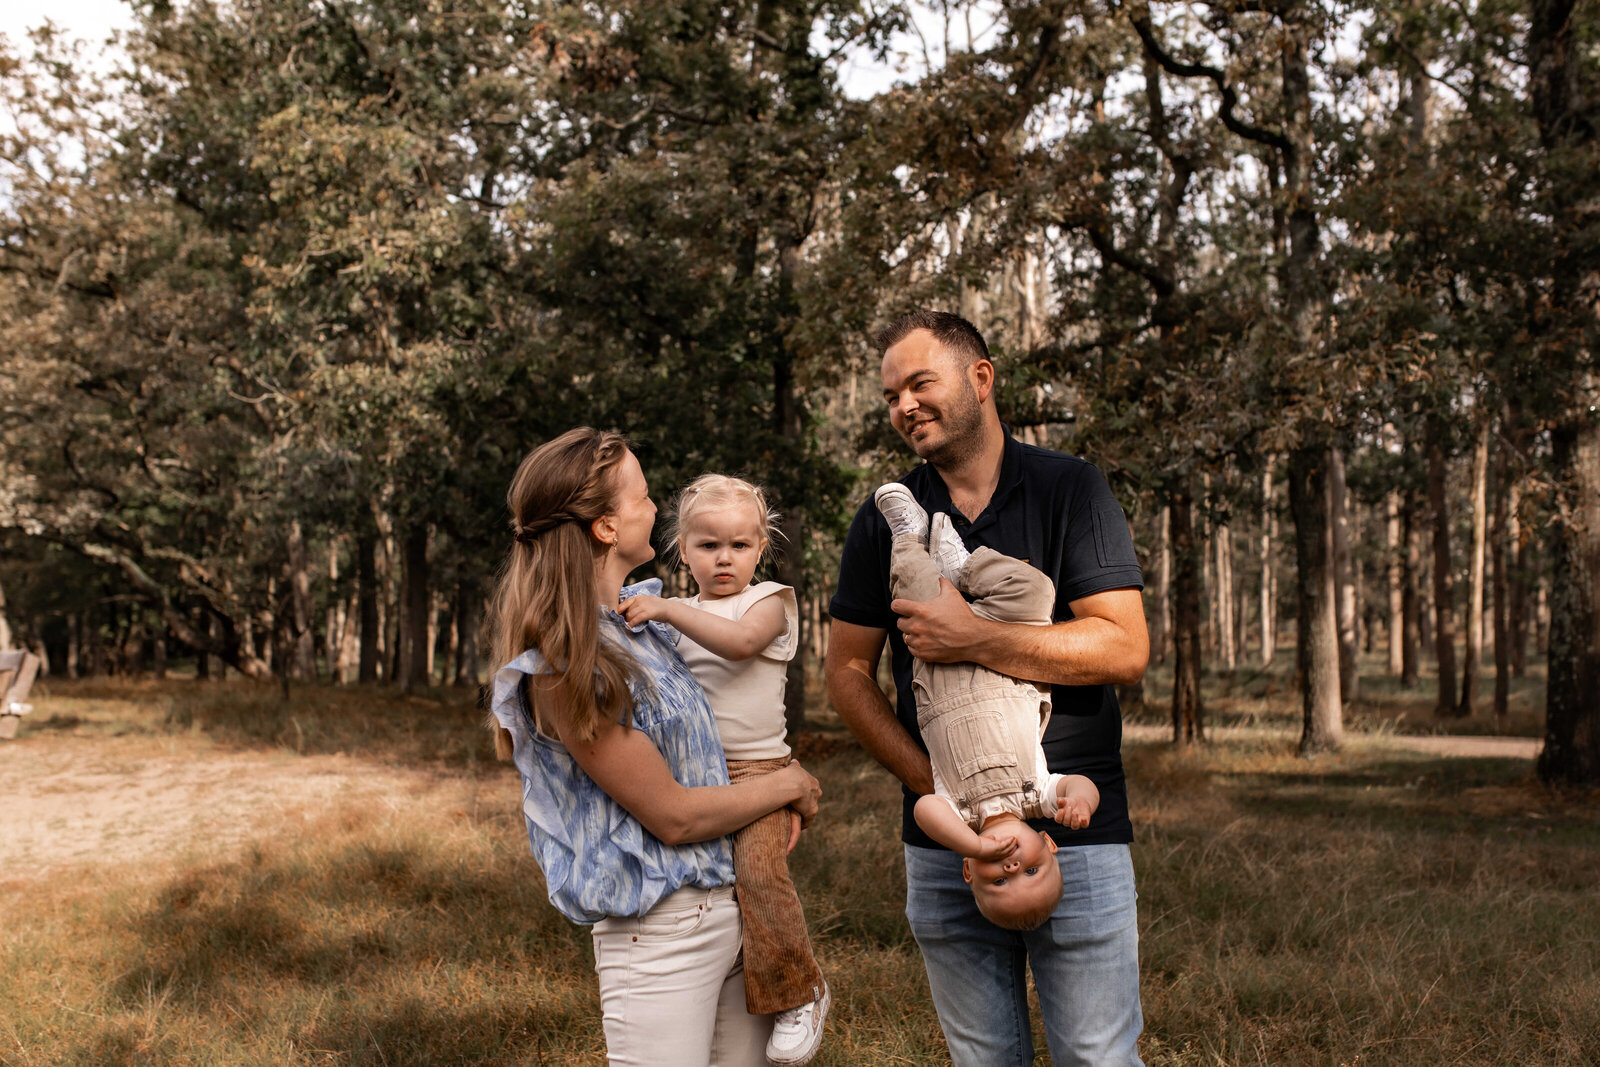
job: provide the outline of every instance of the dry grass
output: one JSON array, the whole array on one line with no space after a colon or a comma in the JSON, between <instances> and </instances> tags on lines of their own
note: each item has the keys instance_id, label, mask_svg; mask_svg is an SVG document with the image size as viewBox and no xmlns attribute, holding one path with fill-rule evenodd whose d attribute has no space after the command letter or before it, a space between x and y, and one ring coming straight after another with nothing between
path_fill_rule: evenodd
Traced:
<instances>
[{"instance_id":1,"label":"dry grass","mask_svg":"<svg viewBox=\"0 0 1600 1067\"><path fill-rule=\"evenodd\" d=\"M599 1064L602 1060L588 935L553 913L526 847L512 773L490 760L470 694L408 700L383 690L303 690L285 707L274 691L172 682L164 686L51 685L19 741L0 749L6 783L27 783L31 764L61 757L135 768L157 758L256 767L266 758L395 786L292 803L239 840L197 840L133 861L74 862L14 885L0 942L0 1064ZM1308 764L1280 737L1245 734L1197 751L1136 742L1126 747L1138 840L1147 1061L1152 1064L1585 1064L1600 1060L1600 917L1593 905L1600 864L1596 797L1546 793L1531 782L1526 762L1429 758L1369 744ZM824 816L796 855L797 878L837 1001L820 1065L941 1063L945 1056L915 948L904 926L895 789L822 712L806 758L825 783Z\"/></svg>"}]
</instances>

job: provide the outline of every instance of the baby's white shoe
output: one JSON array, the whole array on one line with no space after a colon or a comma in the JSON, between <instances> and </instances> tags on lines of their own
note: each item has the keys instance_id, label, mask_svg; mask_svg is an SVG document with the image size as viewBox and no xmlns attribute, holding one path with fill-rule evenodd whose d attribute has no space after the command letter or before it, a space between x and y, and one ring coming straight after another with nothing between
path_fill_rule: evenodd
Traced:
<instances>
[{"instance_id":1,"label":"baby's white shoe","mask_svg":"<svg viewBox=\"0 0 1600 1067\"><path fill-rule=\"evenodd\" d=\"M929 530L928 515L903 483L891 482L881 486L874 492L874 501L888 523L893 537L914 536L923 541L927 541Z\"/></svg>"},{"instance_id":2,"label":"baby's white shoe","mask_svg":"<svg viewBox=\"0 0 1600 1067\"><path fill-rule=\"evenodd\" d=\"M932 516L929 550L941 574L959 588L961 584L961 573L971 554L964 545L949 516L940 511Z\"/></svg>"},{"instance_id":3,"label":"baby's white shoe","mask_svg":"<svg viewBox=\"0 0 1600 1067\"><path fill-rule=\"evenodd\" d=\"M831 993L824 981L819 997L812 1002L777 1014L773 1031L765 1049L769 1063L791 1067L806 1064L813 1058L819 1047L827 1014L831 1003Z\"/></svg>"}]
</instances>

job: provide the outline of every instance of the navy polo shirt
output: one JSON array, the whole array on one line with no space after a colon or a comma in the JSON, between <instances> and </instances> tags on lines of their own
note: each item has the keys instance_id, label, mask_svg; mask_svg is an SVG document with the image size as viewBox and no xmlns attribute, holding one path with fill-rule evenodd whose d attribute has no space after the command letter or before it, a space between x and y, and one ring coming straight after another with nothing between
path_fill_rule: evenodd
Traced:
<instances>
[{"instance_id":1,"label":"navy polo shirt","mask_svg":"<svg viewBox=\"0 0 1600 1067\"><path fill-rule=\"evenodd\" d=\"M1006 432L1000 479L989 505L970 523L952 504L944 480L930 464L921 464L901 479L928 513L947 512L969 550L984 546L1032 564L1053 579L1056 591L1054 621L1073 619L1069 602L1107 590L1144 587L1126 518L1098 469L1082 459L1021 443ZM1073 832L1048 819L1034 822L1063 846L1132 842L1121 753L1120 707L1113 686L1052 686L1052 716L1041 741L1051 771L1089 776L1101 792L1100 804L1088 828ZM887 631L897 697L896 716L912 737L922 744L911 686L912 660L889 606L890 531L870 496L857 512L844 544L839 579L829 609L832 619ZM912 818L916 795L903 788L903 841L916 846L940 848Z\"/></svg>"}]
</instances>

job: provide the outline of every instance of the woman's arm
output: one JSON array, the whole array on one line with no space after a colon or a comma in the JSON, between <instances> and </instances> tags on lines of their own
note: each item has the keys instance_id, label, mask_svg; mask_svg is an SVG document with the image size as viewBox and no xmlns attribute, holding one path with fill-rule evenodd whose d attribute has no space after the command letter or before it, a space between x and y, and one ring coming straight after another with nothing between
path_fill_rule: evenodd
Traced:
<instances>
[{"instance_id":1,"label":"woman's arm","mask_svg":"<svg viewBox=\"0 0 1600 1067\"><path fill-rule=\"evenodd\" d=\"M676 845L713 839L743 827L768 813L791 805L806 823L815 816L821 792L819 782L795 762L780 770L733 785L686 787L677 782L655 744L643 732L614 723L605 723L592 741L575 740L565 715L553 707L554 713L545 717L580 767L610 796L664 844ZM541 708L556 704L553 699Z\"/></svg>"},{"instance_id":2,"label":"woman's arm","mask_svg":"<svg viewBox=\"0 0 1600 1067\"><path fill-rule=\"evenodd\" d=\"M914 817L919 827L933 839L965 857L990 861L1002 859L1017 848L1016 842L1009 839L1003 842L981 836L970 828L945 799L935 794L925 794L918 799L914 807Z\"/></svg>"},{"instance_id":3,"label":"woman's arm","mask_svg":"<svg viewBox=\"0 0 1600 1067\"><path fill-rule=\"evenodd\" d=\"M784 634L788 626L781 595L775 593L760 600L736 620L724 618L711 612L698 609L683 601L670 600L648 595L635 596L623 602L618 609L631 627L648 620L658 620L666 622L715 655L728 660L743 660L755 656Z\"/></svg>"}]
</instances>

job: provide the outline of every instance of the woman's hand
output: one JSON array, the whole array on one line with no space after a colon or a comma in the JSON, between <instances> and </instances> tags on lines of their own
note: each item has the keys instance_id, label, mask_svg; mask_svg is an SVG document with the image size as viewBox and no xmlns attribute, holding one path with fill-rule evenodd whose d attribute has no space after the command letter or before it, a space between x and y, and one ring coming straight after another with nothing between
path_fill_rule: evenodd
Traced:
<instances>
[{"instance_id":1,"label":"woman's hand","mask_svg":"<svg viewBox=\"0 0 1600 1067\"><path fill-rule=\"evenodd\" d=\"M636 627L648 621L667 621L671 608L671 602L663 598L647 594L641 594L629 598L620 604L618 611L630 627Z\"/></svg>"}]
</instances>

